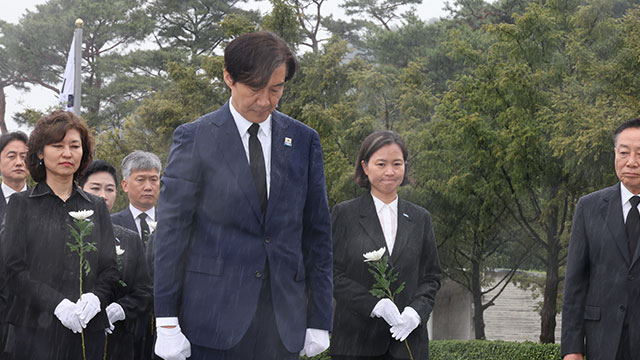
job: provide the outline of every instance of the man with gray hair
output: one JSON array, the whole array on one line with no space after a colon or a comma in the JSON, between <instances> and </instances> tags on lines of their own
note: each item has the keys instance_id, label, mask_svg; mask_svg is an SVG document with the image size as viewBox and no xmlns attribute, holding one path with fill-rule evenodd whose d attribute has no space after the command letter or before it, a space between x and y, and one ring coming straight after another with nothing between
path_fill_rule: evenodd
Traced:
<instances>
[{"instance_id":1,"label":"man with gray hair","mask_svg":"<svg viewBox=\"0 0 640 360\"><path fill-rule=\"evenodd\" d=\"M128 196L130 203L126 209L112 215L112 223L118 225L125 227L137 232L142 240L146 249L150 233L149 221L156 222L156 215L155 206L159 197L160 185L160 175L162 167L161 162L157 155L144 151L136 150L125 157L122 161L121 167L122 171L122 188Z\"/></svg>"},{"instance_id":2,"label":"man with gray hair","mask_svg":"<svg viewBox=\"0 0 640 360\"><path fill-rule=\"evenodd\" d=\"M122 211L111 215L112 223L132 230L138 233L143 242L144 250L146 254L150 273L153 274L153 262L150 257L151 252L150 236L153 231L149 224L158 220L155 208L160 193L160 175L162 168L161 162L157 155L150 152L136 150L125 157L121 162L122 179L121 184L123 189L128 196L130 202L128 207ZM138 359L153 359L152 349L153 343L153 334L151 330L151 315L148 316L149 322L146 327L147 331L142 342L141 349L136 349L136 354L140 354Z\"/></svg>"}]
</instances>

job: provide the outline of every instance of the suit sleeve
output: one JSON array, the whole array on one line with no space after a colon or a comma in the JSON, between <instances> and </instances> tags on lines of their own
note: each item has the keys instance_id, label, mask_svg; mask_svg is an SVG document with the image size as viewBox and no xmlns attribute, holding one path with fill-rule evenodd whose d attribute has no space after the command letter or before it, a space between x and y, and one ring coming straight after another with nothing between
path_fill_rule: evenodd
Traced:
<instances>
[{"instance_id":1,"label":"suit sleeve","mask_svg":"<svg viewBox=\"0 0 640 360\"><path fill-rule=\"evenodd\" d=\"M104 201L100 201L96 207L96 216L94 216L95 221L99 222L99 227L93 231L99 230L96 234L98 257L98 263L96 268L90 271L97 271L96 282L91 290L100 300L102 308L106 307L111 300L114 294L119 275L115 258L115 245L112 224L106 205Z\"/></svg>"},{"instance_id":2,"label":"suit sleeve","mask_svg":"<svg viewBox=\"0 0 640 360\"><path fill-rule=\"evenodd\" d=\"M440 287L441 271L440 263L435 240L431 217L429 213L426 213L424 219L423 241L420 268L420 273L416 290L411 299L409 306L413 308L420 315L422 325L426 324L428 320L435 303L436 294Z\"/></svg>"},{"instance_id":3,"label":"suit sleeve","mask_svg":"<svg viewBox=\"0 0 640 360\"><path fill-rule=\"evenodd\" d=\"M369 289L364 286L359 282L345 275L348 262L353 260L348 257L346 248L349 244L348 237L348 228L354 224L350 224L348 210L343 205L339 204L334 207L332 214L333 247L334 249L334 284L335 288L334 293L336 300L345 305L351 310L356 312L364 317L370 317L372 310L380 299L369 293ZM357 261L362 261L365 259L357 259Z\"/></svg>"},{"instance_id":4,"label":"suit sleeve","mask_svg":"<svg viewBox=\"0 0 640 360\"><path fill-rule=\"evenodd\" d=\"M2 237L2 253L9 292L18 296L21 300L29 303L44 312L53 313L56 306L64 299L64 295L44 282L32 279L27 262L27 252L29 247L37 247L37 244L29 244L26 231L29 225L28 207L24 198L12 196L8 205L5 217Z\"/></svg>"},{"instance_id":5,"label":"suit sleeve","mask_svg":"<svg viewBox=\"0 0 640 360\"><path fill-rule=\"evenodd\" d=\"M185 254L191 234L191 227L198 202L198 197L200 186L200 159L196 150L196 135L198 123L188 123L180 126L175 130L167 166L163 177L158 209L158 226L156 231L154 269L154 298L155 316L160 317L177 317L182 290L185 267Z\"/></svg>"},{"instance_id":6,"label":"suit sleeve","mask_svg":"<svg viewBox=\"0 0 640 360\"><path fill-rule=\"evenodd\" d=\"M127 320L134 319L142 314L146 314L153 298L151 282L142 243L137 235L132 234L126 238L131 252L129 255L131 264L135 264L135 270L133 274L133 282L125 284L129 287L129 292L124 296L115 300L123 308Z\"/></svg>"},{"instance_id":7,"label":"suit sleeve","mask_svg":"<svg viewBox=\"0 0 640 360\"><path fill-rule=\"evenodd\" d=\"M576 206L576 210L572 227L567 259L563 299L562 318L562 326L561 349L562 356L572 353L584 353L584 313L589 277L589 249L586 234L584 212L584 203L581 198Z\"/></svg>"},{"instance_id":8,"label":"suit sleeve","mask_svg":"<svg viewBox=\"0 0 640 360\"><path fill-rule=\"evenodd\" d=\"M302 245L303 257L307 279L307 287L309 291L307 327L326 330L332 330L333 272L333 263L331 239L331 227L325 180L321 144L317 133L314 130L312 140L311 140L307 196L305 201L303 219Z\"/></svg>"}]
</instances>

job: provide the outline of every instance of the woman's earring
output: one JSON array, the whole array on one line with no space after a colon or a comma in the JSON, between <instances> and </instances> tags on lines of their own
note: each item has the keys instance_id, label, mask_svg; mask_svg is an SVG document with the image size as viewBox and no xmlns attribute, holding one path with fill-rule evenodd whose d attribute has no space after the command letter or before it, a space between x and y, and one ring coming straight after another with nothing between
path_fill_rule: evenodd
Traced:
<instances>
[{"instance_id":1,"label":"woman's earring","mask_svg":"<svg viewBox=\"0 0 640 360\"><path fill-rule=\"evenodd\" d=\"M42 158L39 162L39 166L43 166L43 163Z\"/></svg>"}]
</instances>

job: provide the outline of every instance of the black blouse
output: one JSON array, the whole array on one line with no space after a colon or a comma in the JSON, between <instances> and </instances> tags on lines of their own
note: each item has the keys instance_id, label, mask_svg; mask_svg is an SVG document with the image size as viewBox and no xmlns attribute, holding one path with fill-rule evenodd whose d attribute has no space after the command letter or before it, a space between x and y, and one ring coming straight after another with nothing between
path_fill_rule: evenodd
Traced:
<instances>
[{"instance_id":1,"label":"black blouse","mask_svg":"<svg viewBox=\"0 0 640 360\"><path fill-rule=\"evenodd\" d=\"M95 243L97 249L84 254L90 265L90 272L84 276L82 293L93 292L99 299L102 310L111 302L119 277L116 263L114 238L109 214L104 199L86 193L75 185L67 202L60 200L45 182L39 182L35 188L12 195L8 204L3 226L1 247L8 292L15 297L8 312L8 321L15 325L31 327L48 327L56 320L54 313L56 307L65 297L74 303L80 296L79 281L79 256L68 247L67 242L75 242L69 229L74 220L69 214L70 211L93 210L93 214L89 219L94 222L93 231L83 240ZM109 326L105 313L101 311L88 325L87 330L101 330Z\"/></svg>"}]
</instances>

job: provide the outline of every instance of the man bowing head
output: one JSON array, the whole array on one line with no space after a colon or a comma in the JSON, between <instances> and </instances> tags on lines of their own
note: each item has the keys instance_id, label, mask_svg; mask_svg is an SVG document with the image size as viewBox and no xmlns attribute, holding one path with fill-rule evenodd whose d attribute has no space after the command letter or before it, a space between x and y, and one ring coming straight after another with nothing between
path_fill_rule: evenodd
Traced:
<instances>
[{"instance_id":1,"label":"man bowing head","mask_svg":"<svg viewBox=\"0 0 640 360\"><path fill-rule=\"evenodd\" d=\"M332 253L330 221L319 136L314 130L275 109L288 81L294 75L296 64L294 56L284 41L272 32L257 32L238 37L226 47L224 57L224 80L231 92L230 100L219 109L176 129L160 195L155 250L155 313L157 317L158 337L154 352L165 359L246 359L275 360L298 359L299 354L313 356L328 348L332 319Z\"/></svg>"}]
</instances>

